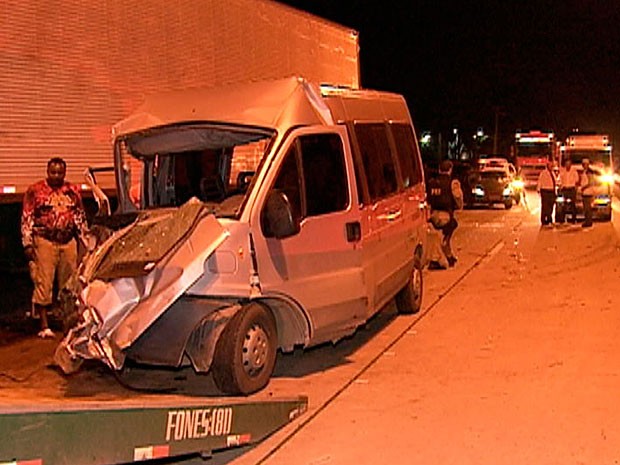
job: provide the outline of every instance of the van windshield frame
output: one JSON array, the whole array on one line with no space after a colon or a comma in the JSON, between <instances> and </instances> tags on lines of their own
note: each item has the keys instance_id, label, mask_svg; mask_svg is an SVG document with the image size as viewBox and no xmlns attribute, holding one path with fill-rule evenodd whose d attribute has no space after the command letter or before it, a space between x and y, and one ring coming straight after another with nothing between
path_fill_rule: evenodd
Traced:
<instances>
[{"instance_id":1,"label":"van windshield frame","mask_svg":"<svg viewBox=\"0 0 620 465\"><path fill-rule=\"evenodd\" d=\"M146 130L122 136L115 141L115 161L120 212L162 208L178 207L194 197L205 203L216 216L238 218L252 185L252 181L270 150L277 134L275 130L224 123L194 122L150 128Z\"/></svg>"}]
</instances>

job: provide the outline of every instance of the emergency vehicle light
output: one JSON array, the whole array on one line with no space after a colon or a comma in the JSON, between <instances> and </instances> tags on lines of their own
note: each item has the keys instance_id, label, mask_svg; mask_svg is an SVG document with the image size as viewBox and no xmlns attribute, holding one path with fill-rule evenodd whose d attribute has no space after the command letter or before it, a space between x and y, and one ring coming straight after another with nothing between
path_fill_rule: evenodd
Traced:
<instances>
[{"instance_id":1,"label":"emergency vehicle light","mask_svg":"<svg viewBox=\"0 0 620 465\"><path fill-rule=\"evenodd\" d=\"M550 143L553 137L552 135L547 135L549 136L530 136L522 137L518 138L521 143Z\"/></svg>"},{"instance_id":2,"label":"emergency vehicle light","mask_svg":"<svg viewBox=\"0 0 620 465\"><path fill-rule=\"evenodd\" d=\"M15 194L16 192L16 186L12 185L14 186L2 186L2 193L5 194Z\"/></svg>"}]
</instances>

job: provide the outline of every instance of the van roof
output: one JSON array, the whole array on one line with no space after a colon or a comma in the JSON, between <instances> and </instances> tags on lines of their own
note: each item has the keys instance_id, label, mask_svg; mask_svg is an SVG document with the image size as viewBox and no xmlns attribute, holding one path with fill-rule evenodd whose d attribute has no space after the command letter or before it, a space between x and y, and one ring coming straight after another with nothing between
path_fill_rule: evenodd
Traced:
<instances>
[{"instance_id":1,"label":"van roof","mask_svg":"<svg viewBox=\"0 0 620 465\"><path fill-rule=\"evenodd\" d=\"M389 121L412 122L404 97L398 94L382 91L364 89L364 90L339 89L326 86L321 86L322 95L331 111L333 119L337 122L352 121Z\"/></svg>"},{"instance_id":2,"label":"van roof","mask_svg":"<svg viewBox=\"0 0 620 465\"><path fill-rule=\"evenodd\" d=\"M163 93L146 97L144 103L131 115L113 126L112 131L114 139L123 136L155 127L178 123L206 121L213 122L224 122L284 131L295 126L326 124L348 120L372 120L376 121L393 120L411 121L403 96L386 92L333 88L311 83L300 77L290 77L284 79L260 81L212 88L197 88Z\"/></svg>"}]
</instances>

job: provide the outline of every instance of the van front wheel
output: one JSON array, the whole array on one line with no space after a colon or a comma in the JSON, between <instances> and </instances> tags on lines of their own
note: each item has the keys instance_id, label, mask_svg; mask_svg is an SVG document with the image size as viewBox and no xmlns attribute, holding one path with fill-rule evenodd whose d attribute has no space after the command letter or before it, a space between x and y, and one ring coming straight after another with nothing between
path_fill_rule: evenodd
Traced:
<instances>
[{"instance_id":1,"label":"van front wheel","mask_svg":"<svg viewBox=\"0 0 620 465\"><path fill-rule=\"evenodd\" d=\"M415 314L420 310L422 302L423 288L422 268L419 260L415 260L415 263L408 281L406 285L397 293L395 300L398 313L403 314Z\"/></svg>"},{"instance_id":2,"label":"van front wheel","mask_svg":"<svg viewBox=\"0 0 620 465\"><path fill-rule=\"evenodd\" d=\"M253 302L243 307L228 323L222 332L217 343L212 366L213 379L218 388L225 393L247 395L257 391L266 386L274 370L277 348L277 330L274 317L270 310L261 304Z\"/></svg>"}]
</instances>

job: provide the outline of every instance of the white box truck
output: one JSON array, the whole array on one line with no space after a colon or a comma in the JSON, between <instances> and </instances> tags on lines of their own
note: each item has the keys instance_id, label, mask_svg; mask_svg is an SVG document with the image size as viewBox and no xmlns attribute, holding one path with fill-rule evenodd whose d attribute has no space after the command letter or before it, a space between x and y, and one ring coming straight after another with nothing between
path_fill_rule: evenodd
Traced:
<instances>
[{"instance_id":1,"label":"white box truck","mask_svg":"<svg viewBox=\"0 0 620 465\"><path fill-rule=\"evenodd\" d=\"M68 162L67 180L82 185L86 167L111 164L111 125L132 112L148 93L301 75L312 81L359 88L358 32L271 0L188 0L173 2L143 0L94 2L87 0L58 0L53 8L42 8L38 1L5 0L0 18L0 65L4 71L0 76L0 237L0 267L23 262L19 236L20 203L27 186L45 176L46 162L52 156L61 156ZM116 188L113 173L101 173L96 181L108 194Z\"/></svg>"}]
</instances>

